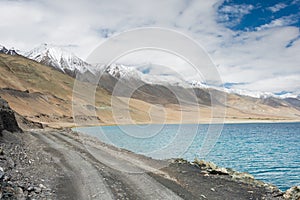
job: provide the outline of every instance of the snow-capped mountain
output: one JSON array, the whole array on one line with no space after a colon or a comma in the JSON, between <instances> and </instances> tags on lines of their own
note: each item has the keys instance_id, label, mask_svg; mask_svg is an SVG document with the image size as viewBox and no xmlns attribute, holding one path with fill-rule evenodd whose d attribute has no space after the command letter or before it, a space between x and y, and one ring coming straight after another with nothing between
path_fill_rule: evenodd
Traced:
<instances>
[{"instance_id":1,"label":"snow-capped mountain","mask_svg":"<svg viewBox=\"0 0 300 200\"><path fill-rule=\"evenodd\" d=\"M133 79L142 79L142 73L135 69L135 68L128 66L123 65L121 64L117 64L113 63L105 68L105 71L112 76L118 79L128 79L126 80Z\"/></svg>"},{"instance_id":2,"label":"snow-capped mountain","mask_svg":"<svg viewBox=\"0 0 300 200\"><path fill-rule=\"evenodd\" d=\"M120 64L114 64L107 66L102 65L98 70L103 70L115 78L130 81L130 80L141 81L148 84L164 85L165 86L169 85L174 86L178 86L186 88L214 89L215 90L222 91L229 94L235 94L243 96L247 96L260 99L264 99L268 98L273 97L281 99L290 98L300 98L296 95L291 93L287 93L279 95L269 92L255 91L240 89L232 88L228 88L217 86L208 85L200 81L194 80L191 81L183 80L173 76L157 75L153 75L145 74L138 70L138 67L128 66Z\"/></svg>"},{"instance_id":3,"label":"snow-capped mountain","mask_svg":"<svg viewBox=\"0 0 300 200\"><path fill-rule=\"evenodd\" d=\"M196 81L194 80L189 82L189 84L194 88L198 88L209 89L209 88L225 92L231 94L237 94L243 96L247 96L255 98L260 98L264 99L266 98L273 97L281 99L290 98L298 98L299 100L300 95L297 96L297 94L289 93L280 94L276 94L269 92L255 91L240 89L233 88L229 88L213 86L208 85L199 81Z\"/></svg>"},{"instance_id":4,"label":"snow-capped mountain","mask_svg":"<svg viewBox=\"0 0 300 200\"><path fill-rule=\"evenodd\" d=\"M43 44L38 47L37 47L30 51L24 54L24 56L28 58L49 66L53 67L58 70L62 71L62 72L74 75L78 72L83 73L87 71L88 71L91 66L91 65L85 62L79 58L74 54L66 50L60 46L55 45Z\"/></svg>"},{"instance_id":5,"label":"snow-capped mountain","mask_svg":"<svg viewBox=\"0 0 300 200\"><path fill-rule=\"evenodd\" d=\"M144 73L139 70L139 66L130 66L119 64L114 63L110 65L103 65L93 66L85 62L75 55L62 47L57 45L42 44L38 47L22 55L28 58L49 66L75 77L78 72L82 74L88 72L95 75L97 72L104 73L108 74L117 79L121 79L127 81L127 83L132 82L143 82L147 84L160 85L168 86L169 85L174 86L178 86L187 88L213 89L225 92L231 94L237 94L243 96L247 96L257 98L266 98L273 97L282 99L291 97L300 99L298 95L292 94L286 94L278 95L268 92L252 91L240 89L228 88L221 87L208 85L199 81L195 80L183 80L177 77L172 76L160 75L156 75ZM3 53L13 55L20 55L13 49L8 50L4 47L0 45L0 53Z\"/></svg>"},{"instance_id":6,"label":"snow-capped mountain","mask_svg":"<svg viewBox=\"0 0 300 200\"><path fill-rule=\"evenodd\" d=\"M9 55L14 55L12 56L16 55L20 55L16 52L17 51L13 49L15 48L8 49L1 45L0 46L0 53L3 53Z\"/></svg>"},{"instance_id":7,"label":"snow-capped mountain","mask_svg":"<svg viewBox=\"0 0 300 200\"><path fill-rule=\"evenodd\" d=\"M178 78L173 76L159 75L155 75L145 74L138 70L136 67L132 66L128 66L114 63L104 68L106 69L103 69L109 74L114 77L118 79L122 79L127 81L132 80L137 80L142 81L149 84L171 85L177 86L181 85L181 86L185 84L186 83L182 80Z\"/></svg>"}]
</instances>

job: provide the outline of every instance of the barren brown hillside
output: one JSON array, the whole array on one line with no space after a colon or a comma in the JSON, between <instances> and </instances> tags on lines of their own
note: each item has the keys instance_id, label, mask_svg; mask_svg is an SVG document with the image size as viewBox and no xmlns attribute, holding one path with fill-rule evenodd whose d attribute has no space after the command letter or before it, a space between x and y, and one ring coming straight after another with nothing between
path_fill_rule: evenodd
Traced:
<instances>
[{"instance_id":1,"label":"barren brown hillside","mask_svg":"<svg viewBox=\"0 0 300 200\"><path fill-rule=\"evenodd\" d=\"M131 123L177 123L181 122L186 123L205 123L211 121L212 111L211 107L207 105L202 105L198 106L185 104L180 106L176 103L156 103L152 100L148 102L141 100L147 96L142 98L114 97L105 89L98 87L95 96L95 105L90 105L83 95L81 99L76 99L75 106L80 109L80 113L73 117L72 105L72 101L74 78L53 69L21 56L13 56L0 54L0 96L7 100L12 108L20 114L31 120L40 122L54 126L74 126L74 117L79 125L111 124L120 123L126 124ZM300 112L297 108L286 105L273 106L254 98L251 98L230 94L227 98L226 116L225 121L229 122L252 121L300 121ZM222 110L221 104L214 108L214 118L223 118L222 113L215 113L219 110ZM81 83L82 87L88 90L90 88L88 83ZM95 111L98 116L94 116ZM130 106L127 106L128 102Z\"/></svg>"}]
</instances>

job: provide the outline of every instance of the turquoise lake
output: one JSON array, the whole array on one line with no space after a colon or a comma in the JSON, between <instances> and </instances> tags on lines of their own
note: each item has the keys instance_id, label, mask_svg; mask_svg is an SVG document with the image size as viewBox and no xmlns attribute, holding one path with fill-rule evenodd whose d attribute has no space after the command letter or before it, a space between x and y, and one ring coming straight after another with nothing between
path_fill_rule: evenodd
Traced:
<instances>
[{"instance_id":1,"label":"turquoise lake","mask_svg":"<svg viewBox=\"0 0 300 200\"><path fill-rule=\"evenodd\" d=\"M300 185L300 123L251 123L247 124L224 124L220 135L208 132L212 126L208 125L138 125L91 127L75 128L74 130L95 136L100 140L107 143L158 159L163 159L179 157L192 161L196 158L199 158L211 161L222 167L232 168L239 171L251 173L257 179L274 184L284 191L294 185ZM205 144L210 144L211 146L208 145L210 151L206 151ZM213 135L213 137L208 136Z\"/></svg>"}]
</instances>

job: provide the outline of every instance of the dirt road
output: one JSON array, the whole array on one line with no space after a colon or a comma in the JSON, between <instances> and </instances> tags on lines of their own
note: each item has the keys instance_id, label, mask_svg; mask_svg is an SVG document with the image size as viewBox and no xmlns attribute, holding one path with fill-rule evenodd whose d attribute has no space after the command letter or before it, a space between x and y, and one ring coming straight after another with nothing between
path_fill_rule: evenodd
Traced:
<instances>
[{"instance_id":1,"label":"dirt road","mask_svg":"<svg viewBox=\"0 0 300 200\"><path fill-rule=\"evenodd\" d=\"M142 173L150 167L152 167L141 160L135 163L120 159L120 157L129 157L129 152L121 152L117 149L109 148L106 146L97 145L97 147L87 144L83 145L80 140L74 138L61 132L49 131L36 131L30 133L48 146L47 151L53 155L56 161L64 172L66 177L64 185L69 186L63 190L64 199L106 199L104 200L114 199L182 199L178 195L157 181L146 173ZM135 157L131 157L132 161Z\"/></svg>"},{"instance_id":2,"label":"dirt road","mask_svg":"<svg viewBox=\"0 0 300 200\"><path fill-rule=\"evenodd\" d=\"M5 132L1 139L3 152L0 157L2 174L2 192L4 199L67 199L77 200L96 199L134 199L173 199L243 199L282 199L283 194L278 190L259 185L252 180L248 182L233 180L232 176L212 173L197 166L186 162L164 161L156 160L105 144L94 138L68 130L48 129L50 130L33 130L20 134ZM12 198L17 196L21 198Z\"/></svg>"}]
</instances>

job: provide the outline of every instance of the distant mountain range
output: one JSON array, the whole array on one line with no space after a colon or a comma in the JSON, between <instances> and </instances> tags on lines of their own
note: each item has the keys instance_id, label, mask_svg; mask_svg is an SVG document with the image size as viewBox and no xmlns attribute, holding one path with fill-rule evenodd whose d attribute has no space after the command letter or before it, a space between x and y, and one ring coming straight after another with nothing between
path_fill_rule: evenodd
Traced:
<instances>
[{"instance_id":1,"label":"distant mountain range","mask_svg":"<svg viewBox=\"0 0 300 200\"><path fill-rule=\"evenodd\" d=\"M72 112L72 99L74 95L74 76L79 75L83 89L80 94L80 99L73 106L79 107L80 112L75 116L85 123L92 124L98 119L93 116L95 110L103 123L116 124L112 112L114 107L121 111L115 116L126 124L131 123L128 118L123 116L122 112L129 112L138 123L149 123L152 116L155 121L150 123L161 123L165 115L169 123L177 123L181 120L183 115L187 117L183 123L197 123L199 118L202 122L208 123L212 114L212 110L221 110L226 107L226 121L253 121L257 120L270 121L300 121L300 97L294 97L280 98L272 94L258 93L252 96L243 94L239 91L210 86L198 81L186 81L169 76L144 74L142 69L154 66L129 66L118 64L92 66L62 48L52 45L43 45L29 52L25 53L13 49L1 48L0 57L0 96L7 100L17 112L32 120L45 123L72 123L73 119ZM85 99L84 91L92 88L90 84L91 80L95 80L101 76L96 93L96 106L89 99ZM126 104L127 99L132 103L129 109ZM112 99L116 100L117 106L112 106ZM148 109L153 110L150 117ZM226 102L221 98L226 95ZM222 118L222 115L214 117ZM201 116L199 117L199 108Z\"/></svg>"},{"instance_id":2,"label":"distant mountain range","mask_svg":"<svg viewBox=\"0 0 300 200\"><path fill-rule=\"evenodd\" d=\"M287 93L288 94L276 95L269 92L251 91L236 89L226 88L219 86L211 86L196 80L182 80L175 77L144 74L135 67L118 64L112 64L109 66L94 66L84 61L63 47L57 45L41 44L41 45L28 52L22 53L13 49L7 49L3 46L0 46L0 53L3 53L11 55L21 55L45 65L50 66L75 78L77 73L97 76L100 72L102 75L102 80L106 81L99 84L110 91L112 91L118 79L121 80L129 87L134 87L137 85L155 85L155 87L171 87L189 88L212 89L221 91L230 94L238 94L238 95L264 99L271 98L287 99L290 103L298 105L298 100L300 100L300 94L299 96ZM124 90L125 94L128 90Z\"/></svg>"}]
</instances>

